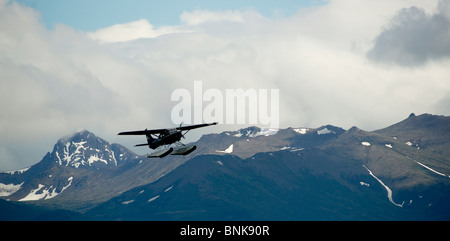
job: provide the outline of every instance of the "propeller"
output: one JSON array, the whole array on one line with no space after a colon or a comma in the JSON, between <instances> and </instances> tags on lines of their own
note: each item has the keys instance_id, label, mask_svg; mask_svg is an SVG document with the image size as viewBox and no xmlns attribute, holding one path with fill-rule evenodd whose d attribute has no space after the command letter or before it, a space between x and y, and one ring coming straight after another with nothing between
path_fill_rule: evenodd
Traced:
<instances>
[{"instance_id":1,"label":"propeller","mask_svg":"<svg viewBox=\"0 0 450 241\"><path fill-rule=\"evenodd\" d=\"M179 128L180 129L182 138L185 139L185 135L189 130L183 134L181 130L181 129L183 122L181 122Z\"/></svg>"}]
</instances>

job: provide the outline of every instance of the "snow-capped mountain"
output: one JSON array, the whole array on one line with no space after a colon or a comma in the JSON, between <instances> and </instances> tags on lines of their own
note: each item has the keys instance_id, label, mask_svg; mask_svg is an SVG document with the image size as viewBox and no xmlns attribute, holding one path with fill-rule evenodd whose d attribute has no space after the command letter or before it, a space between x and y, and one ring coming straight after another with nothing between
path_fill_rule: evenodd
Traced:
<instances>
[{"instance_id":1,"label":"snow-capped mountain","mask_svg":"<svg viewBox=\"0 0 450 241\"><path fill-rule=\"evenodd\" d=\"M196 142L197 150L188 156L170 156L160 159L148 159L137 155L120 145L110 143L86 131L59 139L52 152L45 156L42 161L28 169L0 174L0 194L4 199L66 209L83 213L87 218L97 220L329 220L450 220L450 158L447 154L450 143L450 117L437 116L424 114L419 116L412 115L403 121L383 129L370 132L353 127L348 130L329 125L313 128L297 127L277 130L254 127L203 136ZM0 202L1 206L9 203Z\"/></svg>"},{"instance_id":2,"label":"snow-capped mountain","mask_svg":"<svg viewBox=\"0 0 450 241\"><path fill-rule=\"evenodd\" d=\"M124 153L118 153L118 156L112 149L112 145L108 142L86 131L82 131L73 135L73 136L61 138L55 146L53 152L58 160L59 165L69 166L77 168L82 167L100 167L108 165L117 166L120 161L124 158Z\"/></svg>"},{"instance_id":3,"label":"snow-capped mountain","mask_svg":"<svg viewBox=\"0 0 450 241\"><path fill-rule=\"evenodd\" d=\"M151 182L182 163L182 161L159 160L154 162L148 162L145 157L137 155L123 146L106 141L85 130L59 139L55 145L52 152L47 153L40 162L27 169L11 172L0 173L0 196L4 199L23 202L46 203L69 209L83 209L96 203L103 201L131 188Z\"/></svg>"}]
</instances>

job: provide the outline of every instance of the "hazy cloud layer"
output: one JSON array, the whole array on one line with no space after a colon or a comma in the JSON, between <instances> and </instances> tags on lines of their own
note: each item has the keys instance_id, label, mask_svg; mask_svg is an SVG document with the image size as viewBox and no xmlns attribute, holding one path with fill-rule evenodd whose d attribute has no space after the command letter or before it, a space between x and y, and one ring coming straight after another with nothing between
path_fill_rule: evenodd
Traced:
<instances>
[{"instance_id":1,"label":"hazy cloud layer","mask_svg":"<svg viewBox=\"0 0 450 241\"><path fill-rule=\"evenodd\" d=\"M170 101L171 92L179 87L193 91L194 80L203 80L203 89L267 89L280 88L280 127L315 127L331 123L348 129L353 125L369 130L381 128L405 118L412 112L450 115L448 100L450 95L448 49L448 21L448 2L399 0L363 1L338 0L322 6L301 9L295 14L286 18L268 19L254 11L231 11L217 12L202 10L182 13L179 25L155 27L145 19L129 23L119 23L110 27L87 33L74 30L69 26L57 25L52 31L45 28L38 12L13 2L0 1L0 116L0 170L22 168L40 160L59 137L81 129L87 129L111 141L118 142L130 147L143 139L117 137L116 133L127 130L173 126L170 118L171 110L176 103ZM191 139L208 132L234 129L238 126L222 125L190 133ZM436 30L428 29L430 35L437 34L439 39L429 36L411 40L413 36L425 32L424 24L435 26ZM398 41L411 42L409 47L398 46L392 49ZM149 150L143 148L133 150L143 154ZM393 37L400 39L389 45L388 40ZM415 19L423 25L408 25ZM414 40L427 44L415 47ZM377 62L399 64L391 66L381 65ZM433 45L427 42L432 40L442 45ZM447 36L443 29L447 25Z\"/></svg>"}]
</instances>

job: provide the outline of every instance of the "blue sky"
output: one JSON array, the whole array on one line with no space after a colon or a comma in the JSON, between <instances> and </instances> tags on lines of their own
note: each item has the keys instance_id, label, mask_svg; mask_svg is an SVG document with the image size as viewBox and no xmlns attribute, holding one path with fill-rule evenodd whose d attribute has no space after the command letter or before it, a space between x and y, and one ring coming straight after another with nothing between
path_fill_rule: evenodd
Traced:
<instances>
[{"instance_id":1,"label":"blue sky","mask_svg":"<svg viewBox=\"0 0 450 241\"><path fill-rule=\"evenodd\" d=\"M285 0L281 1L263 0L229 0L225 1L197 0L167 0L163 1L147 0L80 0L73 1L65 0L46 0L42 1L32 0L17 0L17 2L31 7L42 13L42 18L47 28L52 29L54 24L61 23L83 31L92 31L120 23L130 22L145 18L154 26L175 25L179 23L179 17L183 11L192 11L197 9L217 11L234 10L246 10L251 9L257 11L266 17L288 16L296 12L299 8L323 4L326 0Z\"/></svg>"}]
</instances>

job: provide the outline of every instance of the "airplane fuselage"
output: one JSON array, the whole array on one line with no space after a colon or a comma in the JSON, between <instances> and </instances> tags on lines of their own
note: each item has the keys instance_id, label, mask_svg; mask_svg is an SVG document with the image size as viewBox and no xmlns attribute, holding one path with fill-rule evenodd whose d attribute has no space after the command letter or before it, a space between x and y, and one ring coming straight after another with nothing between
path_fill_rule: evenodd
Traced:
<instances>
[{"instance_id":1,"label":"airplane fuselage","mask_svg":"<svg viewBox=\"0 0 450 241\"><path fill-rule=\"evenodd\" d=\"M171 129L164 133L157 139L155 139L150 142L149 141L149 146L151 149L155 149L161 146L168 145L172 144L181 140L182 136L183 136L181 131Z\"/></svg>"}]
</instances>

